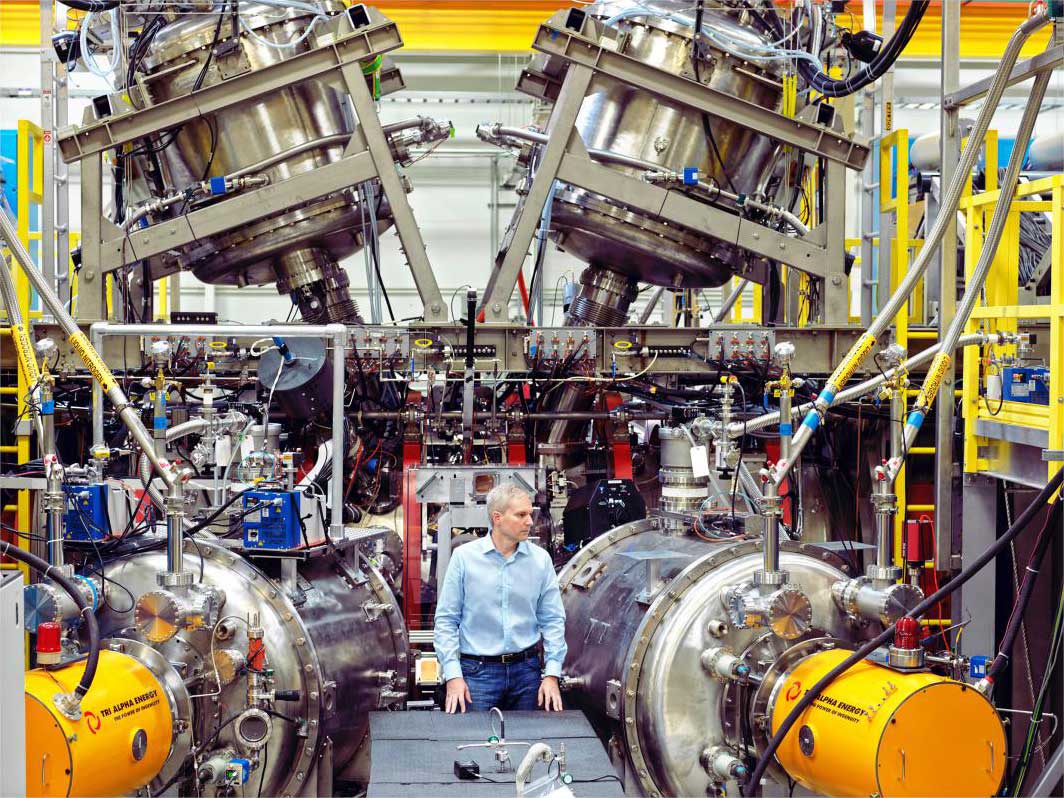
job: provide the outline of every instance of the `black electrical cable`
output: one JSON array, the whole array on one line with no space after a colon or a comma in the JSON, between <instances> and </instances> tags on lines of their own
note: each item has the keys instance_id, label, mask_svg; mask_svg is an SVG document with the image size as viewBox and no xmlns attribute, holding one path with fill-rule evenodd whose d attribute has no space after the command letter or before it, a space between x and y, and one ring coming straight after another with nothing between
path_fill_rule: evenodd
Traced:
<instances>
[{"instance_id":1,"label":"black electrical cable","mask_svg":"<svg viewBox=\"0 0 1064 798\"><path fill-rule=\"evenodd\" d=\"M203 520L185 530L185 534L191 536L207 527L223 513L227 509L244 495L241 493L234 493L231 497L222 504Z\"/></svg>"},{"instance_id":2,"label":"black electrical cable","mask_svg":"<svg viewBox=\"0 0 1064 798\"><path fill-rule=\"evenodd\" d=\"M1052 531L1059 530L1062 502L1057 502L1048 514L1041 530L1018 592L1013 609L994 659L986 670L986 677L991 683L1005 669L1009 656L1018 634L1035 585L1041 564L1053 538Z\"/></svg>"},{"instance_id":3,"label":"black electrical cable","mask_svg":"<svg viewBox=\"0 0 1064 798\"><path fill-rule=\"evenodd\" d=\"M826 97L839 97L851 95L882 77L893 65L913 36L930 4L928 0L913 0L905 16L889 42L881 47L880 51L872 61L855 74L842 79L835 79L820 71L808 61L803 60L798 62L799 72L808 85Z\"/></svg>"},{"instance_id":4,"label":"black electrical cable","mask_svg":"<svg viewBox=\"0 0 1064 798\"><path fill-rule=\"evenodd\" d=\"M846 671L893 638L896 623L892 624L876 637L866 642L809 688L791 710L763 749L755 767L740 788L741 795L749 795L748 790L756 790L782 742L801 716L816 700L825 688ZM1064 467L1062 467L1003 535L970 565L907 613L905 617L916 618L962 586L1006 548L1027 526L1036 514L1048 503L1064 481Z\"/></svg>"},{"instance_id":5,"label":"black electrical cable","mask_svg":"<svg viewBox=\"0 0 1064 798\"><path fill-rule=\"evenodd\" d=\"M55 582L72 598L83 618L88 636L89 651L84 671L74 692L80 702L90 688L97 672L100 650L100 638L98 624L92 610L79 590L72 581L44 560L5 541L0 541L0 556L8 556L34 569Z\"/></svg>"},{"instance_id":6,"label":"black electrical cable","mask_svg":"<svg viewBox=\"0 0 1064 798\"><path fill-rule=\"evenodd\" d=\"M1047 663L1041 686L1033 706L1030 720L1025 737L1024 747L1019 759L1009 796L1020 796L1028 771L1030 761L1036 746L1039 726L1043 719L1043 710L1046 698L1054 681L1053 675L1057 668L1057 664L1061 655L1061 647L1064 641L1064 591L1060 597L1051 635Z\"/></svg>"}]
</instances>

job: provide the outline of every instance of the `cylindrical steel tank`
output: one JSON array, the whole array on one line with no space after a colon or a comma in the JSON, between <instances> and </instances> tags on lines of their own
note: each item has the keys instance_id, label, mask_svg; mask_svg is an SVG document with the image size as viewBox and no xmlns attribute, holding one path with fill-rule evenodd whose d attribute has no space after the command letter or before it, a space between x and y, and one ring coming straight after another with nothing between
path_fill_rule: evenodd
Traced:
<instances>
[{"instance_id":1,"label":"cylindrical steel tank","mask_svg":"<svg viewBox=\"0 0 1064 798\"><path fill-rule=\"evenodd\" d=\"M693 516L697 514L708 495L708 477L695 477L693 468L691 450L693 443L689 433L682 427L669 427L662 425L658 430L660 445L660 465L659 476L661 487L660 509L669 512ZM665 518L662 522L664 527L677 531L683 531L684 521L677 519Z\"/></svg>"},{"instance_id":2,"label":"cylindrical steel tank","mask_svg":"<svg viewBox=\"0 0 1064 798\"><path fill-rule=\"evenodd\" d=\"M720 158L714 153L707 136L701 114L606 76L597 74L583 103L576 126L586 146L660 165L663 171L681 172L686 167L698 167L701 180L753 197L764 195L778 149L774 141L716 115L708 119ZM644 214L632 212L614 200L567 186L556 192L551 215L552 236L561 248L588 262L650 283L680 287L720 286L752 256L729 242L699 235ZM592 13L618 28L618 53L673 73L695 79L692 57L693 21L690 2L651 1L638 4L627 2L597 4ZM704 84L755 104L777 109L783 92L773 65L747 62L730 55L705 38L698 77ZM732 9L706 8L703 24L721 37L763 47L767 40ZM612 164L609 168L637 176L644 170Z\"/></svg>"},{"instance_id":3,"label":"cylindrical steel tank","mask_svg":"<svg viewBox=\"0 0 1064 798\"><path fill-rule=\"evenodd\" d=\"M1007 748L1003 725L997 711L981 693L965 684L926 672L902 673L867 661L858 663L831 683L801 717L778 749L777 758L788 774L804 787L819 794L837 796L967 796L996 795L1006 770ZM808 652L796 651L776 666L782 673L760 687L766 695L773 734L805 691L851 652L842 649L830 649Z\"/></svg>"},{"instance_id":4,"label":"cylindrical steel tank","mask_svg":"<svg viewBox=\"0 0 1064 798\"><path fill-rule=\"evenodd\" d=\"M179 705L189 701L182 682L173 680L173 670L157 653L132 644L128 653L101 650L97 674L81 705L82 716L74 721L58 710L52 698L59 692L71 693L85 670L84 659L63 667L31 670L25 676L27 792L32 796L108 796L129 794L149 784L171 756Z\"/></svg>"},{"instance_id":5,"label":"cylindrical steel tank","mask_svg":"<svg viewBox=\"0 0 1064 798\"><path fill-rule=\"evenodd\" d=\"M320 789L327 789L334 775L362 782L368 781L368 712L404 703L409 664L405 626L396 599L381 576L354 549L303 559L288 573L279 556L245 559L218 544L198 540L185 542L184 564L193 573L192 595L214 590L214 608L197 627L184 628L151 647L182 672L192 698L192 721L175 736L175 752L159 776L162 783L178 772L192 739L204 741L224 722L249 707L249 672L241 670L241 659L249 660L249 620L255 612L265 648L265 667L272 671L273 690L289 693L286 700L276 702L276 710L297 723L272 717L272 734L266 747L267 772L253 778L263 780L262 795L295 794L316 778ZM156 577L166 568L165 551L139 553L106 565L106 576L113 584L115 599L99 615L101 634L149 642L138 626L146 632L162 623L180 627L180 618L134 619L134 602L146 594L154 594L141 610L181 603L181 587L161 589ZM211 745L242 751L239 721L221 729ZM168 590L180 598L175 602L165 602Z\"/></svg>"},{"instance_id":6,"label":"cylindrical steel tank","mask_svg":"<svg viewBox=\"0 0 1064 798\"><path fill-rule=\"evenodd\" d=\"M275 183L338 160L356 123L344 93L325 79L310 79L184 124L156 154L166 186L179 190L213 176L244 174L250 171ZM358 320L358 310L348 292L348 277L336 262L356 252L364 242L359 235L369 216L353 192L343 191L307 202L296 202L290 209L264 218L241 229L198 241L181 251L183 265L206 283L245 285L277 282L279 292L289 294L309 323ZM254 40L244 31L233 37L226 3L215 3L215 12L183 15L157 33L143 58L144 89L154 104L189 95L195 88L215 85L232 76L258 70L312 49L313 35L291 48L279 49ZM241 2L238 16L260 38L281 43L295 41L312 22L314 16L303 10ZM379 233L392 224L387 201L375 209ZM317 4L328 14L340 13L345 5L337 0L324 0ZM137 156L137 171L144 175L149 166L147 155ZM226 51L211 45L224 42Z\"/></svg>"},{"instance_id":7,"label":"cylindrical steel tank","mask_svg":"<svg viewBox=\"0 0 1064 798\"><path fill-rule=\"evenodd\" d=\"M625 774L645 796L704 795L712 780L702 764L703 753L720 745L736 744L744 730L728 686L706 665L714 651L730 652L748 659L772 658L790 645L764 629L734 629L721 599L728 587L749 581L762 564L761 541L714 543L666 532L656 517L619 527L591 542L572 559L559 576L567 617L568 656L563 670L574 686L566 700L585 712L612 749L625 755ZM808 596L812 611L812 635L852 639L855 633L831 597L831 584L847 577L847 568L835 555L814 546L782 542L781 566Z\"/></svg>"}]
</instances>

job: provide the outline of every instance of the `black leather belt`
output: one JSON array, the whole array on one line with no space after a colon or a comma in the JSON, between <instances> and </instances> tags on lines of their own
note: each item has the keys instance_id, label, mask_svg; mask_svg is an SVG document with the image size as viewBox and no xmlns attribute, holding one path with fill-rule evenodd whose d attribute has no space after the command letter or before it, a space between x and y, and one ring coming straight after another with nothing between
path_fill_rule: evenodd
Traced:
<instances>
[{"instance_id":1,"label":"black leather belt","mask_svg":"<svg viewBox=\"0 0 1064 798\"><path fill-rule=\"evenodd\" d=\"M538 657L538 645L533 646L520 652L497 655L476 655L464 653L460 654L461 659L470 660L483 663L497 663L508 664L523 661L534 657Z\"/></svg>"}]
</instances>

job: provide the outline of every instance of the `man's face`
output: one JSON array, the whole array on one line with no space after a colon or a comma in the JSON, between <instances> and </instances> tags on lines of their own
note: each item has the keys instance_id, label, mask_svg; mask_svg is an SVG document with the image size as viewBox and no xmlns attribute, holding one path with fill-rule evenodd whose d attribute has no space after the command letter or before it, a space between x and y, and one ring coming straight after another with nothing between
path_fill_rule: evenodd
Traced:
<instances>
[{"instance_id":1,"label":"man's face","mask_svg":"<svg viewBox=\"0 0 1064 798\"><path fill-rule=\"evenodd\" d=\"M504 512L496 512L492 514L493 531L517 543L526 540L529 536L533 523L531 499L527 496L521 495L513 498Z\"/></svg>"}]
</instances>

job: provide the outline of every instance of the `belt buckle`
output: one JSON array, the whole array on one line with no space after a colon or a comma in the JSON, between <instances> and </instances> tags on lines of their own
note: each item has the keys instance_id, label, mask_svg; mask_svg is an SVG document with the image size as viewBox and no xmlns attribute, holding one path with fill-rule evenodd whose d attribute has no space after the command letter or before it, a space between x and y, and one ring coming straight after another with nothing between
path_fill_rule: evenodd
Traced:
<instances>
[{"instance_id":1,"label":"belt buckle","mask_svg":"<svg viewBox=\"0 0 1064 798\"><path fill-rule=\"evenodd\" d=\"M518 654L501 654L501 660L503 664L509 664L517 660Z\"/></svg>"}]
</instances>

